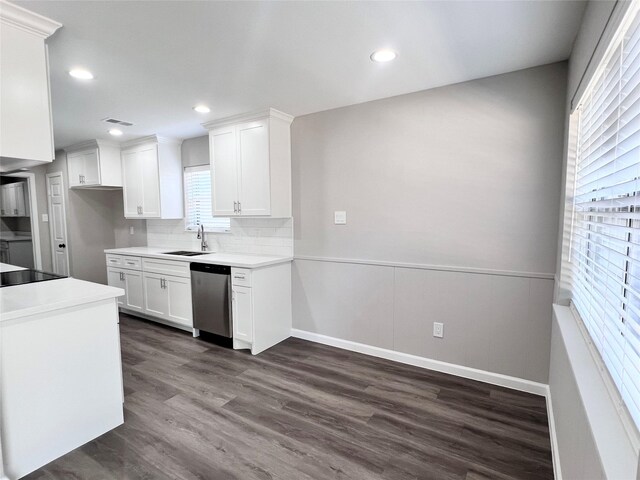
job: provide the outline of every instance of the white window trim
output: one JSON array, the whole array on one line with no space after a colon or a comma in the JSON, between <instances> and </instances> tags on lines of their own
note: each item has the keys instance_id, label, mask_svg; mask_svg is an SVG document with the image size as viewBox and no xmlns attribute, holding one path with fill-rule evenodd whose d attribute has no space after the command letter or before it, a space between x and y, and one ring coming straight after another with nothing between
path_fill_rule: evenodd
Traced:
<instances>
[{"instance_id":1,"label":"white window trim","mask_svg":"<svg viewBox=\"0 0 640 480\"><path fill-rule=\"evenodd\" d=\"M188 206L187 185L186 178L185 174L189 168L190 171L210 171L210 167L207 163L203 165L197 165L187 166L183 168L183 181L184 203L185 212L184 213L184 228L186 232L196 232L197 228L190 227L188 223L189 218L187 210ZM231 227L227 228L217 228L205 227L205 232L210 233L231 233Z\"/></svg>"},{"instance_id":2,"label":"white window trim","mask_svg":"<svg viewBox=\"0 0 640 480\"><path fill-rule=\"evenodd\" d=\"M640 450L640 433L639 428L634 421L599 352L593 341L584 321L571 300L569 307L573 316L577 321L578 326L596 366L605 387L632 447L637 454ZM560 281L562 285L571 284L572 265L572 236L575 225L575 207L574 203L577 175L577 156L575 152L575 143L570 135L569 139L566 176L565 221L563 227L563 249ZM622 36L624 36L640 11L640 0L633 0L625 14L610 42L604 54L582 94L575 111L571 115L569 122L569 135L576 133L579 128L576 124L574 115L579 115L580 107L598 79L600 71L605 68L610 58L614 55ZM570 219L566 218L566 214L570 215Z\"/></svg>"}]
</instances>

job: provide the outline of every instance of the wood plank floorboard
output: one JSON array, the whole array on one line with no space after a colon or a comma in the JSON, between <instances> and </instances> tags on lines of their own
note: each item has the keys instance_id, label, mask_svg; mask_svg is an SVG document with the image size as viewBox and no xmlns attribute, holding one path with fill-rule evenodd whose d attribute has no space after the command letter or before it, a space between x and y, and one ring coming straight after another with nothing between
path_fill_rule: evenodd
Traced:
<instances>
[{"instance_id":1,"label":"wood plank floorboard","mask_svg":"<svg viewBox=\"0 0 640 480\"><path fill-rule=\"evenodd\" d=\"M188 333L121 314L121 339L125 396L125 423L25 477L29 479L83 479L276 480L354 479L379 480L480 480L553 479L552 459L545 398L292 338L255 357L244 351L232 351L192 337Z\"/></svg>"}]
</instances>

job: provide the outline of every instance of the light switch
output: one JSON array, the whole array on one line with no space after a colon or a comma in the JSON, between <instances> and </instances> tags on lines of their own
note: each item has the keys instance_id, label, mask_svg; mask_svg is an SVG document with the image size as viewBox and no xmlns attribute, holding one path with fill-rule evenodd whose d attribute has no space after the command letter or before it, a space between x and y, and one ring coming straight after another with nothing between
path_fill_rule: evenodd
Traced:
<instances>
[{"instance_id":1,"label":"light switch","mask_svg":"<svg viewBox=\"0 0 640 480\"><path fill-rule=\"evenodd\" d=\"M129 231L130 235L134 235L135 231L133 226L130 226Z\"/></svg>"},{"instance_id":2,"label":"light switch","mask_svg":"<svg viewBox=\"0 0 640 480\"><path fill-rule=\"evenodd\" d=\"M334 214L334 223L337 225L346 225L347 221L347 215L346 211L335 211Z\"/></svg>"},{"instance_id":3,"label":"light switch","mask_svg":"<svg viewBox=\"0 0 640 480\"><path fill-rule=\"evenodd\" d=\"M43 222L48 222L48 214L43 214L41 215L42 221Z\"/></svg>"}]
</instances>

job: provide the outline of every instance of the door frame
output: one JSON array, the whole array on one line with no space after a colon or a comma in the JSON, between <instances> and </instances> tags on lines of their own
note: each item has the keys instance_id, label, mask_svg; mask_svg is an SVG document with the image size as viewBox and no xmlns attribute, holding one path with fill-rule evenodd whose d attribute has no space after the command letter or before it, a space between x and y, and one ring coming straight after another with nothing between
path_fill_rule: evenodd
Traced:
<instances>
[{"instance_id":1,"label":"door frame","mask_svg":"<svg viewBox=\"0 0 640 480\"><path fill-rule=\"evenodd\" d=\"M64 176L62 171L46 173L46 191L49 220L49 233L52 264L52 270L55 270L54 266L55 252L53 228L51 226L52 216L50 196L50 179L59 175L62 189L62 202L65 237L67 245L65 251L67 266L67 274L71 277L71 268L69 256L70 243L69 240L67 224L66 207L67 198L65 194L65 189Z\"/></svg>"},{"instance_id":2,"label":"door frame","mask_svg":"<svg viewBox=\"0 0 640 480\"><path fill-rule=\"evenodd\" d=\"M32 241L32 246L35 269L42 270L42 264L41 245L38 216L38 206L36 188L36 175L32 172L17 172L3 175L7 177L20 178L26 178L29 192L29 200L30 218Z\"/></svg>"}]
</instances>

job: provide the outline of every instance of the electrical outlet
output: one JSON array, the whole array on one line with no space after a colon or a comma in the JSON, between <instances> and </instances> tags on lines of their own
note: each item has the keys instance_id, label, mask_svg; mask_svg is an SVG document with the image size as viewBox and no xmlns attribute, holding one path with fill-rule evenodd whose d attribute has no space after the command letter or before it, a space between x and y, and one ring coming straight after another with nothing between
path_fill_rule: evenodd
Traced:
<instances>
[{"instance_id":1,"label":"electrical outlet","mask_svg":"<svg viewBox=\"0 0 640 480\"><path fill-rule=\"evenodd\" d=\"M443 338L444 331L444 327L443 323L438 322L434 322L433 325L433 336L439 338Z\"/></svg>"},{"instance_id":2,"label":"electrical outlet","mask_svg":"<svg viewBox=\"0 0 640 480\"><path fill-rule=\"evenodd\" d=\"M49 220L48 214L43 214L41 215L42 221L43 222L48 222Z\"/></svg>"},{"instance_id":3,"label":"electrical outlet","mask_svg":"<svg viewBox=\"0 0 640 480\"><path fill-rule=\"evenodd\" d=\"M334 224L339 225L346 225L347 221L347 216L346 211L335 211L334 214Z\"/></svg>"},{"instance_id":4,"label":"electrical outlet","mask_svg":"<svg viewBox=\"0 0 640 480\"><path fill-rule=\"evenodd\" d=\"M130 226L129 230L129 234L132 235L136 234L135 233L134 227L132 226Z\"/></svg>"}]
</instances>

